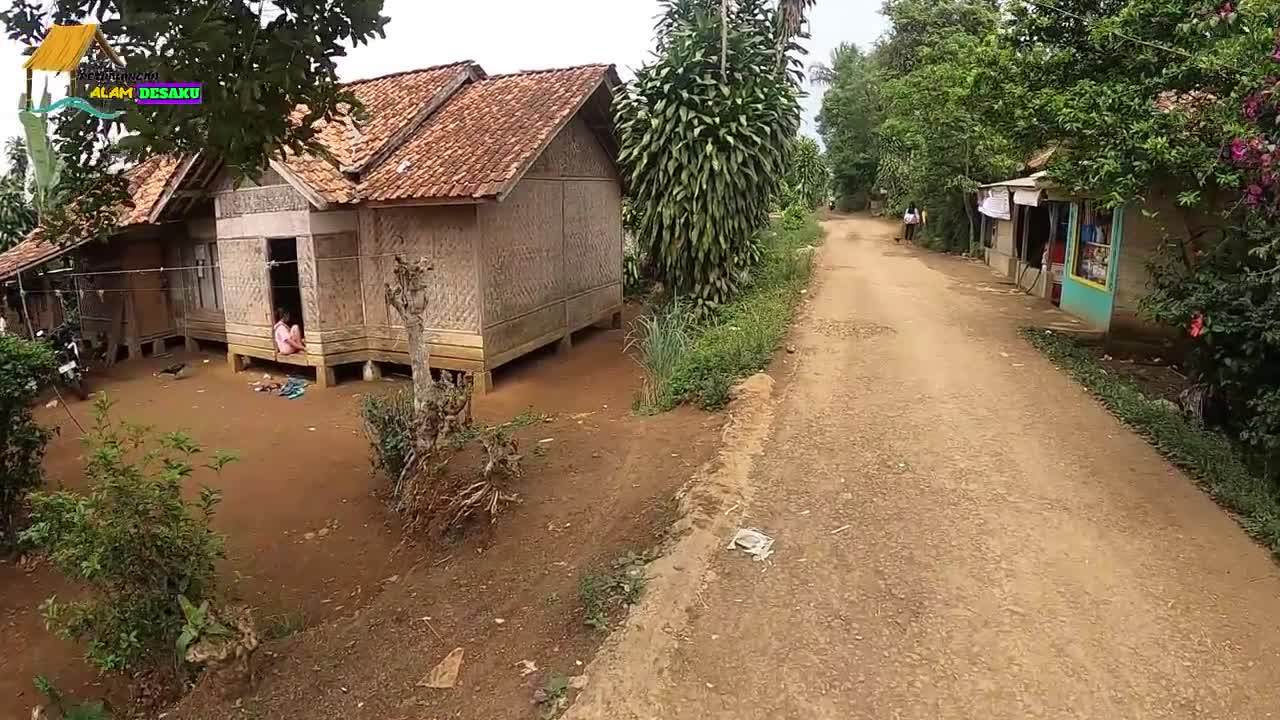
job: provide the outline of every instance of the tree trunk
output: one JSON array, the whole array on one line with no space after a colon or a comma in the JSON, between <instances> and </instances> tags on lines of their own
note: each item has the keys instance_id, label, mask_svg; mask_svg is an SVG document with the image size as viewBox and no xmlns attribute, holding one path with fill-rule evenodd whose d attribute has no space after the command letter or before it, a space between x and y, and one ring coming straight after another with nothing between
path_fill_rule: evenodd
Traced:
<instances>
[{"instance_id":1,"label":"tree trunk","mask_svg":"<svg viewBox=\"0 0 1280 720\"><path fill-rule=\"evenodd\" d=\"M969 256L978 257L977 236L975 229L975 216L974 203L970 201L968 193L961 191L962 201L965 207L968 223L969 249Z\"/></svg>"},{"instance_id":2,"label":"tree trunk","mask_svg":"<svg viewBox=\"0 0 1280 720\"><path fill-rule=\"evenodd\" d=\"M420 258L415 261L406 261L397 255L393 275L393 283L386 287L387 302L399 315L406 328L414 391L414 410L419 414L433 403L436 388L432 379L430 360L429 340L426 336L425 314L428 306L426 295L427 275L434 269L426 258Z\"/></svg>"}]
</instances>

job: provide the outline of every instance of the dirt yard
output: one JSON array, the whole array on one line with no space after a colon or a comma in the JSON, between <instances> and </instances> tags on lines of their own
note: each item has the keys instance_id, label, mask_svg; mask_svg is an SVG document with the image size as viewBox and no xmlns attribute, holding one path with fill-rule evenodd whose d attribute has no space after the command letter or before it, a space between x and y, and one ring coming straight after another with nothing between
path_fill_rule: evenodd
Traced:
<instances>
[{"instance_id":1,"label":"dirt yard","mask_svg":"<svg viewBox=\"0 0 1280 720\"><path fill-rule=\"evenodd\" d=\"M456 544L401 546L397 520L374 494L382 480L371 477L359 410L361 396L407 383L403 378L365 384L357 380L292 401L248 389L264 368L233 376L220 355L174 355L188 364L188 376L173 382L152 375L174 358L131 361L91 380L118 401L116 416L169 429L185 429L207 448L236 450L242 458L217 477L203 478L225 492L216 527L227 535L226 587L255 607L268 630L300 622L305 629L263 647L259 691L242 702L237 717L377 718L418 717L525 718L533 716L532 695L554 673L574 676L589 661L602 637L583 625L576 598L579 574L633 550L649 547L670 524L673 494L716 449L721 418L686 410L651 419L631 416L631 397L639 382L638 366L622 354L622 332L587 330L568 356L540 352L496 374L497 392L476 402L478 419L497 424L529 410L552 418L519 432L526 474L517 487L524 501L493 527L475 527ZM47 566L28 571L6 562L0 568L0 719L26 718L37 699L30 678L44 673L76 697L108 696L119 706L126 705L127 691L119 681L98 679L82 662L79 649L44 630L36 608L48 594L69 592ZM49 482L74 486L80 481L80 444L63 410L43 408L38 419L62 432L48 450ZM458 688L452 691L425 690L416 683L455 646L466 649ZM197 696L177 713L184 718L232 718L232 709ZM83 424L90 422L87 402L70 407ZM516 665L526 659L540 670L524 677Z\"/></svg>"}]
</instances>

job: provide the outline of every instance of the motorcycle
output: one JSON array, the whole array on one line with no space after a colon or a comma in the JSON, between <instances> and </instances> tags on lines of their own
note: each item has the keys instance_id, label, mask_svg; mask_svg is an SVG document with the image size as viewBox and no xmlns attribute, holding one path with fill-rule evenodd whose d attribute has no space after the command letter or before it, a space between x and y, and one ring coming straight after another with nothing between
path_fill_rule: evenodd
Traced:
<instances>
[{"instance_id":1,"label":"motorcycle","mask_svg":"<svg viewBox=\"0 0 1280 720\"><path fill-rule=\"evenodd\" d=\"M53 350L58 363L57 372L57 381L70 390L81 400L86 400L89 394L84 378L85 369L81 351L81 345L76 328L69 324L64 324L48 332L41 330L36 333L36 338L47 342Z\"/></svg>"}]
</instances>

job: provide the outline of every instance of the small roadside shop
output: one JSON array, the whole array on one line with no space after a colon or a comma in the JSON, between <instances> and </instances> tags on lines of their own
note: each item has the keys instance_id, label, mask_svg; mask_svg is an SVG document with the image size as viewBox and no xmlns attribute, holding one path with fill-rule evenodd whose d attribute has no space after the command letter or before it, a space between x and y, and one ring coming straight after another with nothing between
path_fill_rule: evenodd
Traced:
<instances>
[{"instance_id":1,"label":"small roadside shop","mask_svg":"<svg viewBox=\"0 0 1280 720\"><path fill-rule=\"evenodd\" d=\"M1147 291L1147 260L1167 234L1159 218L1173 216L1172 196L1153 190L1145 204L1134 203L1116 208L1106 208L1096 199L1071 195L1053 185L1042 172L1025 177L983 186L979 193L979 210L982 215L986 264L1033 296L1044 297L1103 333L1146 333L1153 327L1139 316L1139 303ZM1151 216L1143 210L1160 212Z\"/></svg>"},{"instance_id":2,"label":"small roadside shop","mask_svg":"<svg viewBox=\"0 0 1280 720\"><path fill-rule=\"evenodd\" d=\"M981 215L985 260L989 266L1031 294L1059 303L1061 297L1070 225L1072 199L1062 194L1044 178L1044 172L1025 177L982 186L979 192L979 211Z\"/></svg>"}]
</instances>

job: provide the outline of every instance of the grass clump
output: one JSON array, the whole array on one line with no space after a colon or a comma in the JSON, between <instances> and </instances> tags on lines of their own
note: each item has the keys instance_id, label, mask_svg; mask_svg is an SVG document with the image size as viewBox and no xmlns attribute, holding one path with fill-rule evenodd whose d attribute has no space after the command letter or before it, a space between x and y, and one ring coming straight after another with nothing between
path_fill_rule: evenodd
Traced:
<instances>
[{"instance_id":1,"label":"grass clump","mask_svg":"<svg viewBox=\"0 0 1280 720\"><path fill-rule=\"evenodd\" d=\"M1023 330L1023 336L1084 386L1116 416L1153 444L1164 457L1185 471L1222 506L1232 511L1246 531L1280 558L1280 488L1251 472L1238 447L1222 434L1203 427L1170 405L1148 397L1132 379L1107 372L1086 349L1070 339L1048 331L1030 328Z\"/></svg>"},{"instance_id":2,"label":"grass clump","mask_svg":"<svg viewBox=\"0 0 1280 720\"><path fill-rule=\"evenodd\" d=\"M307 617L303 611L290 611L276 615L268 616L265 620L266 627L265 634L269 640L278 640L290 637L305 629L307 625Z\"/></svg>"},{"instance_id":3,"label":"grass clump","mask_svg":"<svg viewBox=\"0 0 1280 720\"><path fill-rule=\"evenodd\" d=\"M762 260L752 271L752 278L745 290L732 301L716 309L705 322L696 323L694 314L675 302L659 312L638 321L632 343L646 372L646 383L636 402L637 410L652 412L668 410L683 402L693 402L710 411L726 404L730 389L738 380L765 368L786 335L800 293L812 276L812 248L820 242L823 233L812 213L789 210L771 224L761 241Z\"/></svg>"},{"instance_id":4,"label":"grass clump","mask_svg":"<svg viewBox=\"0 0 1280 720\"><path fill-rule=\"evenodd\" d=\"M596 630L603 631L608 630L613 616L618 615L639 602L647 585L646 566L654 558L651 553L628 552L625 556L616 559L606 571L585 572L579 580L579 600L582 606L584 624Z\"/></svg>"}]
</instances>

